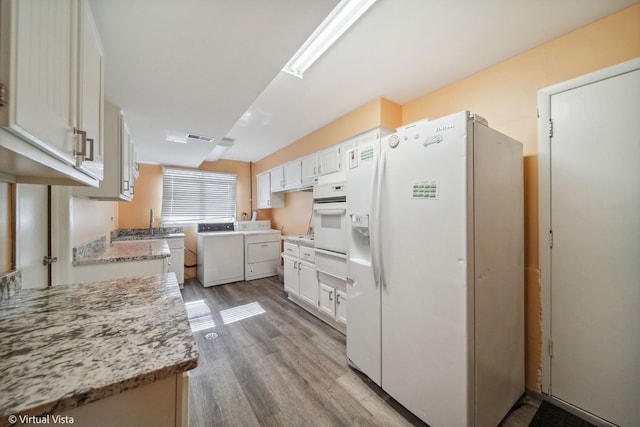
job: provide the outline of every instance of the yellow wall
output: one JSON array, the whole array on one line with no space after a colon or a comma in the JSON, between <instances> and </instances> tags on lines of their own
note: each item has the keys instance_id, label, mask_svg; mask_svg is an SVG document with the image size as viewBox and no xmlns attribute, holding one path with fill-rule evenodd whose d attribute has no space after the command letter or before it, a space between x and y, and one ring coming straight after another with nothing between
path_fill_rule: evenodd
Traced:
<instances>
[{"instance_id":1,"label":"yellow wall","mask_svg":"<svg viewBox=\"0 0 640 427\"><path fill-rule=\"evenodd\" d=\"M539 390L538 376L541 354L540 310L541 306L538 273L538 251L537 124L537 91L544 87L640 56L640 5L636 5L528 51L455 83L403 105L403 123L408 123L426 117L436 118L465 109L477 112L489 121L490 126L521 141L524 146L524 158L526 258L526 384L529 389Z\"/></svg>"},{"instance_id":2,"label":"yellow wall","mask_svg":"<svg viewBox=\"0 0 640 427\"><path fill-rule=\"evenodd\" d=\"M108 243L111 231L117 228L118 212L118 203L110 201L99 201L76 197L73 197L72 204L72 246L77 247L105 236Z\"/></svg>"},{"instance_id":3,"label":"yellow wall","mask_svg":"<svg viewBox=\"0 0 640 427\"><path fill-rule=\"evenodd\" d=\"M5 273L12 270L13 264L13 241L12 237L13 209L13 184L2 182L0 182L0 274Z\"/></svg>"},{"instance_id":4,"label":"yellow wall","mask_svg":"<svg viewBox=\"0 0 640 427\"><path fill-rule=\"evenodd\" d=\"M150 209L154 209L155 227L162 226L160 221L162 200L162 165L140 164L140 177L135 182L135 192L134 199L130 202L120 202L118 212L118 228L149 228ZM203 162L198 169L211 171L237 173L237 218L242 218L242 212L246 212L250 216L251 212L250 207L250 164L246 162L227 160L219 160L215 162ZM184 227L185 237L185 246L192 251L196 252L196 244L197 226ZM191 253L185 250L185 265L196 265L196 257ZM185 277L196 277L196 272L195 268L185 269Z\"/></svg>"}]
</instances>

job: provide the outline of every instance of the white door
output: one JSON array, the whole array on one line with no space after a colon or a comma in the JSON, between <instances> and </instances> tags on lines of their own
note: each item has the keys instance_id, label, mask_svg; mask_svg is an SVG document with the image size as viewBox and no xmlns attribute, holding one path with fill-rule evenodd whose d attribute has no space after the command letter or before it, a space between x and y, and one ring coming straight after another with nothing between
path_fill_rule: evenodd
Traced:
<instances>
[{"instance_id":1,"label":"white door","mask_svg":"<svg viewBox=\"0 0 640 427\"><path fill-rule=\"evenodd\" d=\"M43 185L23 184L16 184L16 198L17 202L16 211L16 243L17 267L22 273L22 288L44 288L48 286L48 267L43 264L43 259L48 253L48 203L47 186Z\"/></svg>"},{"instance_id":2,"label":"white door","mask_svg":"<svg viewBox=\"0 0 640 427\"><path fill-rule=\"evenodd\" d=\"M640 382L640 69L632 72L573 88L551 96L550 107L554 130L550 143L551 165L551 227L552 233L551 266L551 332L552 346L550 391L553 396L618 425L627 426L636 425L640 417L640 406L637 401Z\"/></svg>"}]
</instances>

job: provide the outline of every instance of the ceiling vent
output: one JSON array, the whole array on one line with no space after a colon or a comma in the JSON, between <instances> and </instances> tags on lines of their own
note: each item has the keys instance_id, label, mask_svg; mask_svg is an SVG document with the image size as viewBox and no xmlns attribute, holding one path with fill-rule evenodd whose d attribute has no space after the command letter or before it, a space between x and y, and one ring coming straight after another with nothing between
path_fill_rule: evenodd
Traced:
<instances>
[{"instance_id":1,"label":"ceiling vent","mask_svg":"<svg viewBox=\"0 0 640 427\"><path fill-rule=\"evenodd\" d=\"M194 141L212 142L214 139L213 137L201 136L202 135L190 134L190 133L186 135L187 140Z\"/></svg>"}]
</instances>

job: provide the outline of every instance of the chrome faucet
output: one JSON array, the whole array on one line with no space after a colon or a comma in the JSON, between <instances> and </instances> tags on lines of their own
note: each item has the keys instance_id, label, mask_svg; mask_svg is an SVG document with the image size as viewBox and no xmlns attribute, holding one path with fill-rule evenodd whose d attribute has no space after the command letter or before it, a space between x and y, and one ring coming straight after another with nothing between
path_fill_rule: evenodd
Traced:
<instances>
[{"instance_id":1,"label":"chrome faucet","mask_svg":"<svg viewBox=\"0 0 640 427\"><path fill-rule=\"evenodd\" d=\"M154 212L152 207L150 210L150 224L149 222L150 234L154 235L153 234L154 222Z\"/></svg>"}]
</instances>

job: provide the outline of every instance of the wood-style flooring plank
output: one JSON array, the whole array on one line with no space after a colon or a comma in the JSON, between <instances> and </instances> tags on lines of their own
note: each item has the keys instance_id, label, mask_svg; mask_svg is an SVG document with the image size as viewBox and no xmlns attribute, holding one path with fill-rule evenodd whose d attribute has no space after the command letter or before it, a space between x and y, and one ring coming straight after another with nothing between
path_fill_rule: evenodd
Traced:
<instances>
[{"instance_id":1,"label":"wood-style flooring plank","mask_svg":"<svg viewBox=\"0 0 640 427\"><path fill-rule=\"evenodd\" d=\"M209 315L216 326L193 332L201 355L198 367L190 372L190 426L305 426L426 426L364 376L347 365L345 336L287 299L282 285L274 277L204 288L194 279L188 280L183 291L184 302L198 302L199 316ZM535 400L527 403L504 420L501 426L508 427L527 426L537 408ZM247 312L230 319L227 314L242 306L259 309L254 313ZM206 335L212 331L219 335L214 339L207 339Z\"/></svg>"}]
</instances>

